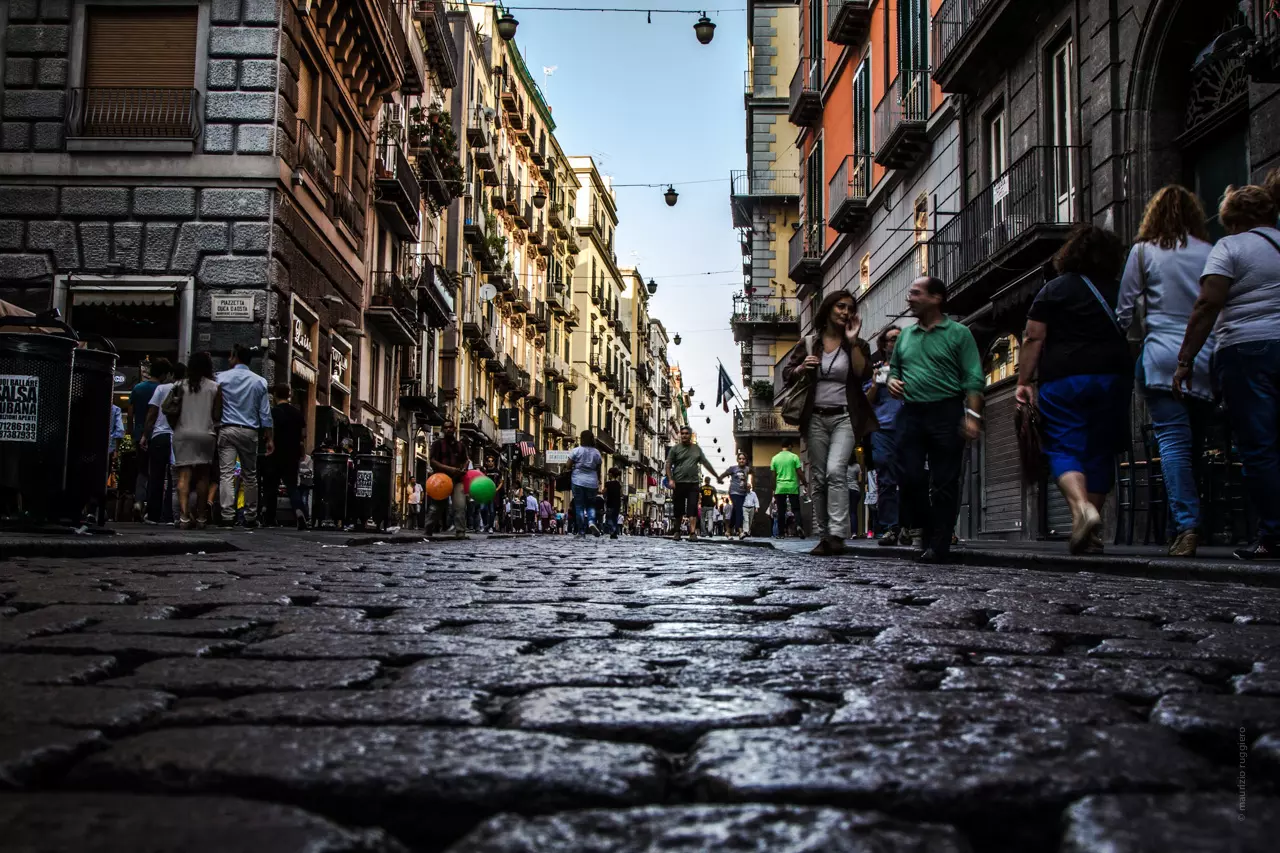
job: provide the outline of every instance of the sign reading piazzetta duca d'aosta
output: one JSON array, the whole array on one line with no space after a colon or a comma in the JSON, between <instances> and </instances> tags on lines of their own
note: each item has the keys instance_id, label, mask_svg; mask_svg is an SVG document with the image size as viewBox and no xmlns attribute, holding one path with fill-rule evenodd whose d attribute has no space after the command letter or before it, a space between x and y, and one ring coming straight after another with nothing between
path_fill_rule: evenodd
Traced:
<instances>
[{"instance_id":1,"label":"sign reading piazzetta duca d'aosta","mask_svg":"<svg viewBox=\"0 0 1280 853\"><path fill-rule=\"evenodd\" d=\"M38 405L39 377L26 375L0 375L0 441L15 442L36 442L38 431Z\"/></svg>"}]
</instances>

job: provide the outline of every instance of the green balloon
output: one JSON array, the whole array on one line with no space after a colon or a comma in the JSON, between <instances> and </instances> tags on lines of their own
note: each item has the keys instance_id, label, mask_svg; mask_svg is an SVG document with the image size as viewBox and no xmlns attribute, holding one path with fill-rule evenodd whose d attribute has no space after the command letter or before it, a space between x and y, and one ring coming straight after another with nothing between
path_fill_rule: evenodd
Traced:
<instances>
[{"instance_id":1,"label":"green balloon","mask_svg":"<svg viewBox=\"0 0 1280 853\"><path fill-rule=\"evenodd\" d=\"M473 479L469 488L469 495L478 503L484 505L490 504L494 499L496 492L496 486L492 479L486 476L480 476Z\"/></svg>"}]
</instances>

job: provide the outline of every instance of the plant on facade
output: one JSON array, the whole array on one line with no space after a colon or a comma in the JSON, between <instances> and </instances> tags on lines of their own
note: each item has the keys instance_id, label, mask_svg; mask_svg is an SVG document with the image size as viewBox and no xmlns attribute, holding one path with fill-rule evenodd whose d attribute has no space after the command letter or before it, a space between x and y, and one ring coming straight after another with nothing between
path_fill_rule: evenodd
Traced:
<instances>
[{"instance_id":1,"label":"plant on facade","mask_svg":"<svg viewBox=\"0 0 1280 853\"><path fill-rule=\"evenodd\" d=\"M751 393L753 398L768 403L772 403L774 396L774 387L772 382L762 379L758 379L751 382Z\"/></svg>"},{"instance_id":2,"label":"plant on facade","mask_svg":"<svg viewBox=\"0 0 1280 853\"><path fill-rule=\"evenodd\" d=\"M410 148L418 159L419 179L428 187L427 202L433 213L439 213L448 202L462 194L465 176L459 157L459 140L454 130L450 112L437 104L425 108L418 106L408 110L407 134Z\"/></svg>"}]
</instances>

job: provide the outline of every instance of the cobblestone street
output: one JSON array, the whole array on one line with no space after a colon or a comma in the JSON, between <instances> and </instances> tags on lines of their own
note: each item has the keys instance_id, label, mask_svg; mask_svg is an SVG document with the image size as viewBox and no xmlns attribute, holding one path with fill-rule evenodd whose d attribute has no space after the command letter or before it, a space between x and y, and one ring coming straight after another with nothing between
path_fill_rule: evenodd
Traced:
<instances>
[{"instance_id":1,"label":"cobblestone street","mask_svg":"<svg viewBox=\"0 0 1280 853\"><path fill-rule=\"evenodd\" d=\"M562 536L344 548L280 532L232 536L241 552L119 559L15 559L0 563L0 789L0 849L7 851L450 851L454 853L657 851L1270 851L1280 833L1280 591L1245 586L980 567L921 568L900 560L819 560L765 549L638 540L576 542Z\"/></svg>"}]
</instances>

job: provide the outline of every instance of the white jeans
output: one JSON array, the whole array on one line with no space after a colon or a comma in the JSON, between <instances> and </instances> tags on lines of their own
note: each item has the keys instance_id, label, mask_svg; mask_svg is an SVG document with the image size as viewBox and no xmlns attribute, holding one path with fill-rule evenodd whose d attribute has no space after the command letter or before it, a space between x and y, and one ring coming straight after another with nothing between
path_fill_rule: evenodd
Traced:
<instances>
[{"instance_id":1,"label":"white jeans","mask_svg":"<svg viewBox=\"0 0 1280 853\"><path fill-rule=\"evenodd\" d=\"M850 532L850 504L847 479L848 466L856 445L850 418L847 413L832 415L812 415L807 438L808 455L811 467L811 491L814 533L818 536L829 536L842 540L847 539Z\"/></svg>"}]
</instances>

